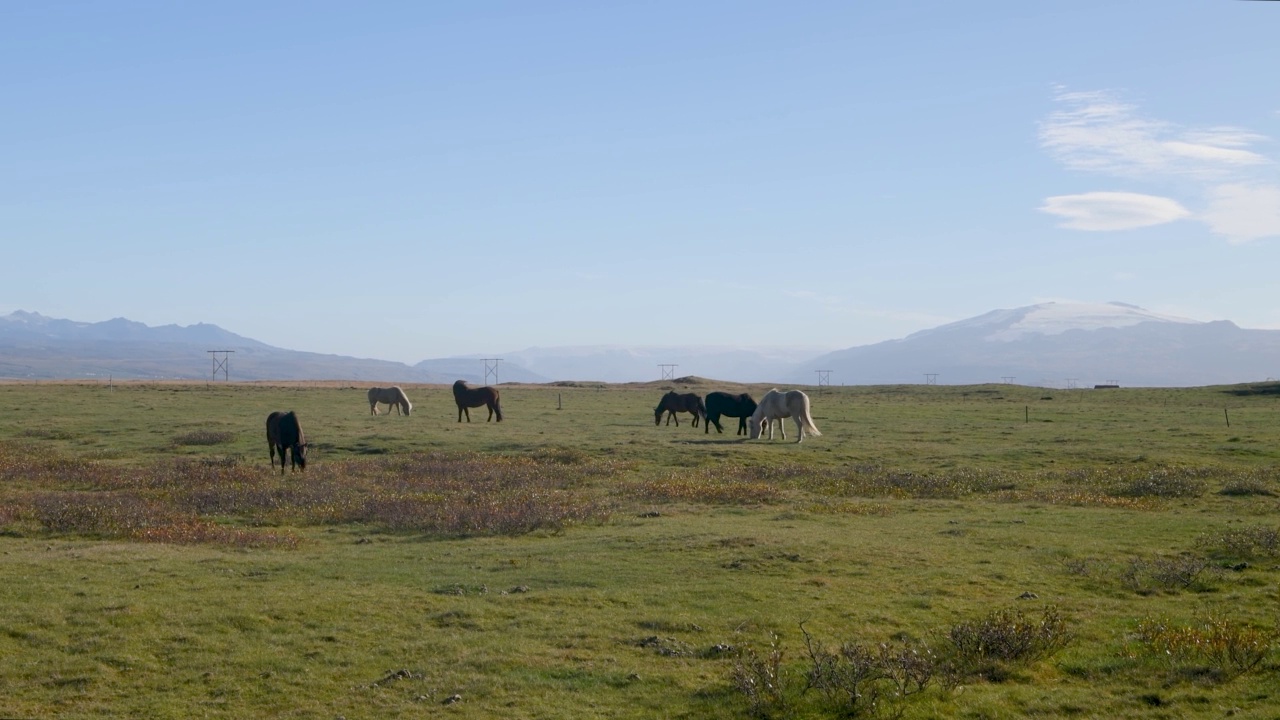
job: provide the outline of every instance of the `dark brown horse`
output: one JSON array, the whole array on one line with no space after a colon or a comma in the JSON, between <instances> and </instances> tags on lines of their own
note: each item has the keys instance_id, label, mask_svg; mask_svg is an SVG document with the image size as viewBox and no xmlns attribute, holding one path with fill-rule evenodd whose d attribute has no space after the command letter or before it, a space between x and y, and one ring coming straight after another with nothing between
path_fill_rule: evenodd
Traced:
<instances>
[{"instance_id":1,"label":"dark brown horse","mask_svg":"<svg viewBox=\"0 0 1280 720\"><path fill-rule=\"evenodd\" d=\"M750 395L745 393L734 395L723 392L712 392L707 395L705 400L706 414L706 433L712 424L716 426L718 433L722 432L720 416L739 417L738 435L748 435L747 421L757 408L757 403Z\"/></svg>"},{"instance_id":2,"label":"dark brown horse","mask_svg":"<svg viewBox=\"0 0 1280 720\"><path fill-rule=\"evenodd\" d=\"M488 421L494 420L495 414L497 422L501 422L503 418L499 400L499 393L497 389L490 386L485 386L477 388L470 388L464 380L458 380L453 385L453 393L458 409L458 422L462 422L463 413L466 414L467 422L470 422L469 408L487 406L489 413Z\"/></svg>"},{"instance_id":3,"label":"dark brown horse","mask_svg":"<svg viewBox=\"0 0 1280 720\"><path fill-rule=\"evenodd\" d=\"M673 391L668 391L662 398L655 410L655 425L661 424L663 413L668 413L667 422L668 426L673 418L679 426L679 421L676 412L688 412L694 415L692 423L693 427L697 427L700 419L706 419L706 408L701 397L695 393L679 394Z\"/></svg>"},{"instance_id":4,"label":"dark brown horse","mask_svg":"<svg viewBox=\"0 0 1280 720\"><path fill-rule=\"evenodd\" d=\"M291 469L306 469L306 443L304 433L294 411L269 413L266 422L266 432L273 469L277 451L280 457L282 475L284 473L286 449L291 453Z\"/></svg>"}]
</instances>

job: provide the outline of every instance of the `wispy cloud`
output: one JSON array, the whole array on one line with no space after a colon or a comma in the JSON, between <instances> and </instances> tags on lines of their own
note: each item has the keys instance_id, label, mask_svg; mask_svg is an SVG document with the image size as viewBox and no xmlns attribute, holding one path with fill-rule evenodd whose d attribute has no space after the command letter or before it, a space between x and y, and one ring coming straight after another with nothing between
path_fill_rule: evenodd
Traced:
<instances>
[{"instance_id":1,"label":"wispy cloud","mask_svg":"<svg viewBox=\"0 0 1280 720\"><path fill-rule=\"evenodd\" d=\"M1269 164L1268 158L1247 148L1268 138L1243 129L1225 126L1205 129L1185 129L1168 122L1142 117L1135 106L1124 102L1112 91L1067 92L1060 89L1056 97L1061 108L1041 123L1039 135L1042 147L1069 169L1097 172L1124 177L1144 177L1155 173L1168 174L1172 173L1209 179L1221 177L1243 166Z\"/></svg>"},{"instance_id":2,"label":"wispy cloud","mask_svg":"<svg viewBox=\"0 0 1280 720\"><path fill-rule=\"evenodd\" d=\"M1274 165L1274 161L1254 148L1271 140L1266 136L1235 126L1191 128L1143 116L1135 105L1124 102L1116 91L1069 92L1059 87L1055 96L1059 108L1039 124L1040 146L1067 169L1104 175L1139 183L1164 183L1171 177L1181 178L1199 188L1203 210L1195 213L1173 198L1134 192L1095 192L1049 197L1040 210L1066 219L1061 227L1095 231L1113 231L1156 225L1186 218L1198 219L1234 245L1280 234L1280 208L1276 201L1280 186L1259 180L1252 174L1262 166Z\"/></svg>"},{"instance_id":3,"label":"wispy cloud","mask_svg":"<svg viewBox=\"0 0 1280 720\"><path fill-rule=\"evenodd\" d=\"M1082 194L1048 197L1040 210L1066 219L1060 227L1091 231L1106 231L1123 230L1162 224L1190 216L1190 212L1175 201L1163 197L1127 192L1091 192Z\"/></svg>"},{"instance_id":4,"label":"wispy cloud","mask_svg":"<svg viewBox=\"0 0 1280 720\"><path fill-rule=\"evenodd\" d=\"M1211 188L1209 206L1201 216L1214 233L1225 236L1234 245L1265 237L1280 236L1280 186L1270 185L1225 184Z\"/></svg>"}]
</instances>

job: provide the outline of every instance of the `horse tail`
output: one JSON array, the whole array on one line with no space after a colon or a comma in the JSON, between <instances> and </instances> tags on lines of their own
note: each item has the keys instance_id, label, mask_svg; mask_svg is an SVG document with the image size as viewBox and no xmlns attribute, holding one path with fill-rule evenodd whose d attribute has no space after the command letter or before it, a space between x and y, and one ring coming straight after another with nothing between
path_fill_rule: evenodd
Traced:
<instances>
[{"instance_id":1,"label":"horse tail","mask_svg":"<svg viewBox=\"0 0 1280 720\"><path fill-rule=\"evenodd\" d=\"M823 435L816 427L812 418L811 409L807 396L805 396L805 401L803 407L803 414L802 421L805 431L809 434L816 437Z\"/></svg>"},{"instance_id":2,"label":"horse tail","mask_svg":"<svg viewBox=\"0 0 1280 720\"><path fill-rule=\"evenodd\" d=\"M503 415L500 403L500 399L495 392L494 403L494 409L496 417L497 422L501 422L503 419Z\"/></svg>"}]
</instances>

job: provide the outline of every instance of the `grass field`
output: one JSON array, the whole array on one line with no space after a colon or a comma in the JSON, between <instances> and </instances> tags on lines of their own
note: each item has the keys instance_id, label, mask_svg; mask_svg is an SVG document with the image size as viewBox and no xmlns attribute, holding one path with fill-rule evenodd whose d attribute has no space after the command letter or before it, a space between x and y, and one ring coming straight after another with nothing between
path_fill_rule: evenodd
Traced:
<instances>
[{"instance_id":1,"label":"grass field","mask_svg":"<svg viewBox=\"0 0 1280 720\"><path fill-rule=\"evenodd\" d=\"M407 387L414 414L370 417L363 387L344 384L0 384L0 717L236 717L363 718L439 715L463 718L726 717L1280 717L1280 384L1182 389L1049 390L1011 385L808 388L821 438L742 441L728 418L725 433L651 422L664 384L501 386L505 422L458 423L448 387ZM311 446L308 471L282 475L268 466L263 420L274 409L297 410ZM690 390L738 389L730 384L695 382Z\"/></svg>"}]
</instances>

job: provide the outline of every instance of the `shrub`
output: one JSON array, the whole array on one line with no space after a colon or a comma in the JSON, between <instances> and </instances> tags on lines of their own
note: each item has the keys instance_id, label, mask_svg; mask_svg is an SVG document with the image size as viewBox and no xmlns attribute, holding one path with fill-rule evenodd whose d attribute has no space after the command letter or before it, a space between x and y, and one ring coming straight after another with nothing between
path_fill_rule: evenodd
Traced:
<instances>
[{"instance_id":1,"label":"shrub","mask_svg":"<svg viewBox=\"0 0 1280 720\"><path fill-rule=\"evenodd\" d=\"M741 647L731 669L731 677L735 688L746 698L751 714L761 717L768 717L777 712L784 711L788 705L788 696L782 664L783 654L777 635L772 634L768 651L762 654L749 646Z\"/></svg>"},{"instance_id":2,"label":"shrub","mask_svg":"<svg viewBox=\"0 0 1280 720\"><path fill-rule=\"evenodd\" d=\"M1252 527L1227 529L1202 535L1196 540L1196 546L1211 552L1233 557L1275 556L1280 553L1280 528L1264 526L1252 526Z\"/></svg>"},{"instance_id":3,"label":"shrub","mask_svg":"<svg viewBox=\"0 0 1280 720\"><path fill-rule=\"evenodd\" d=\"M968 676L977 676L994 680L1002 677L1002 665L1023 664L1051 655L1067 645L1071 638L1066 621L1056 608L1048 605L1038 619L1028 617L1020 610L995 610L980 620L957 624L950 629L946 636L948 652L946 660L953 682Z\"/></svg>"},{"instance_id":4,"label":"shrub","mask_svg":"<svg viewBox=\"0 0 1280 720\"><path fill-rule=\"evenodd\" d=\"M1136 497L1183 498L1203 496L1206 488L1206 478L1211 474L1209 470L1174 467L1163 467L1146 471L1136 476L1119 478L1111 493L1121 497Z\"/></svg>"},{"instance_id":5,"label":"shrub","mask_svg":"<svg viewBox=\"0 0 1280 720\"><path fill-rule=\"evenodd\" d=\"M1210 613L1203 618L1190 624L1178 624L1166 618L1146 618L1139 622L1133 637L1140 655L1168 663L1174 670L1186 670L1201 666L1209 667L1219 679L1228 680L1259 668L1276 646L1277 632L1253 627L1236 620Z\"/></svg>"},{"instance_id":6,"label":"shrub","mask_svg":"<svg viewBox=\"0 0 1280 720\"><path fill-rule=\"evenodd\" d=\"M1213 573L1212 565L1205 557L1189 553L1183 553L1174 557L1132 558L1120 572L1121 582L1134 591L1144 593L1156 589L1180 590L1189 588L1198 582L1205 572Z\"/></svg>"}]
</instances>

